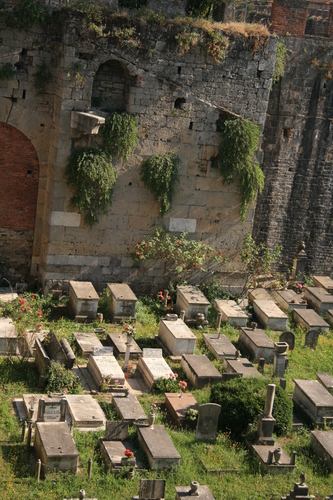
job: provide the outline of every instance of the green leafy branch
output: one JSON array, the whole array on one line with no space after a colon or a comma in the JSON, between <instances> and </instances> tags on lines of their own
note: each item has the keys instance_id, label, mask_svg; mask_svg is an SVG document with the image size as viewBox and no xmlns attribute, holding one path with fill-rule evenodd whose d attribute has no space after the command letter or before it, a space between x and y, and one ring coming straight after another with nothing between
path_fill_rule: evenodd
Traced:
<instances>
[{"instance_id":1,"label":"green leafy branch","mask_svg":"<svg viewBox=\"0 0 333 500\"><path fill-rule=\"evenodd\" d=\"M118 156L123 161L127 160L132 153L138 141L137 132L137 118L126 113L111 112L106 120L104 125L101 127L101 131L103 138L103 144L106 151L113 156Z\"/></svg>"}]
</instances>

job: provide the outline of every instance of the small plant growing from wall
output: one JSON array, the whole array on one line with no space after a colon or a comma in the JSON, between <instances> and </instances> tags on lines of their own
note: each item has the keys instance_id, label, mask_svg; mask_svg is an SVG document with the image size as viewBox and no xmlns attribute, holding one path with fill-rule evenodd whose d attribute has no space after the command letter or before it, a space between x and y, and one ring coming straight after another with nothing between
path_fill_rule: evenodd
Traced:
<instances>
[{"instance_id":1,"label":"small plant growing from wall","mask_svg":"<svg viewBox=\"0 0 333 500\"><path fill-rule=\"evenodd\" d=\"M181 163L181 161L177 154L173 152L169 152L164 155L156 154L143 161L140 172L141 179L146 187L152 192L156 200L160 202L160 215L162 216L170 210L174 193L175 184L178 180L178 169Z\"/></svg>"},{"instance_id":2,"label":"small plant growing from wall","mask_svg":"<svg viewBox=\"0 0 333 500\"><path fill-rule=\"evenodd\" d=\"M285 65L286 61L286 47L284 41L280 38L278 41L277 47L276 58L273 76L272 79L272 85L273 85L279 82L281 78L284 74Z\"/></svg>"},{"instance_id":3,"label":"small plant growing from wall","mask_svg":"<svg viewBox=\"0 0 333 500\"><path fill-rule=\"evenodd\" d=\"M137 122L136 117L132 116L127 113L112 112L107 118L105 123L102 127L101 130L103 138L103 144L105 149L110 155L119 157L122 161L126 161L132 153L138 141L137 132Z\"/></svg>"},{"instance_id":4,"label":"small plant growing from wall","mask_svg":"<svg viewBox=\"0 0 333 500\"><path fill-rule=\"evenodd\" d=\"M259 165L254 159L259 144L260 132L259 126L247 120L238 118L224 121L222 128L222 140L219 150L219 166L223 184L231 184L235 182L239 183L242 199L240 212L241 220L244 222L246 215L249 203L255 200L258 190L260 194L264 186L264 175Z\"/></svg>"}]
</instances>

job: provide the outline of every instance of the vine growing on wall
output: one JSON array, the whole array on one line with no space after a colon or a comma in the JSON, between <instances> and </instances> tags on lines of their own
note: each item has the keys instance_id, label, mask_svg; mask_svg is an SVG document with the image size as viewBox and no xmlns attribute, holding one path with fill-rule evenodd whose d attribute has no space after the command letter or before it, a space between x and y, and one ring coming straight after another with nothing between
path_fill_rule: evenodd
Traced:
<instances>
[{"instance_id":1,"label":"vine growing on wall","mask_svg":"<svg viewBox=\"0 0 333 500\"><path fill-rule=\"evenodd\" d=\"M177 154L173 152L169 152L164 155L158 154L152 156L143 161L141 166L140 175L141 179L146 187L152 192L156 200L160 202L160 215L162 216L170 210L174 193L174 188L175 184L178 180L178 169L181 163L181 161Z\"/></svg>"},{"instance_id":2,"label":"vine growing on wall","mask_svg":"<svg viewBox=\"0 0 333 500\"><path fill-rule=\"evenodd\" d=\"M198 45L203 47L209 56L210 55L216 63L222 63L226 56L229 43L229 39L220 32L222 31L208 27L204 27L202 33L195 33L190 26L186 26L184 30L175 37L180 53L185 54Z\"/></svg>"},{"instance_id":3,"label":"vine growing on wall","mask_svg":"<svg viewBox=\"0 0 333 500\"><path fill-rule=\"evenodd\" d=\"M260 194L264 186L264 175L259 165L254 159L257 150L259 145L260 131L259 126L247 120L238 118L224 121L222 128L222 140L219 150L219 166L223 184L231 184L239 181L240 190L242 198L240 212L241 220L244 222L246 215L249 203L255 200L258 190Z\"/></svg>"},{"instance_id":4,"label":"vine growing on wall","mask_svg":"<svg viewBox=\"0 0 333 500\"><path fill-rule=\"evenodd\" d=\"M103 139L103 144L106 151L113 156L118 156L123 161L127 160L132 153L138 141L137 132L137 120L134 116L124 113L112 112L106 120L104 125L101 128Z\"/></svg>"},{"instance_id":5,"label":"vine growing on wall","mask_svg":"<svg viewBox=\"0 0 333 500\"><path fill-rule=\"evenodd\" d=\"M272 80L272 85L273 85L279 82L281 78L284 74L285 65L286 61L286 47L284 42L283 39L279 38L277 46L276 58L274 70Z\"/></svg>"}]
</instances>

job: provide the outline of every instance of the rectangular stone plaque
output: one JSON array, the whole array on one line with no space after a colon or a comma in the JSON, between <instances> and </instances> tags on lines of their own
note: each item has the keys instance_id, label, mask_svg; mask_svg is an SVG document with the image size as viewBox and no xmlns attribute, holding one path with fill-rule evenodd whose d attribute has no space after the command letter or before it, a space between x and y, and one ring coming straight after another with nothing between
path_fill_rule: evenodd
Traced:
<instances>
[{"instance_id":1,"label":"rectangular stone plaque","mask_svg":"<svg viewBox=\"0 0 333 500\"><path fill-rule=\"evenodd\" d=\"M146 358L158 358L163 357L162 353L162 349L146 348L144 348L143 351L143 357Z\"/></svg>"},{"instance_id":2,"label":"rectangular stone plaque","mask_svg":"<svg viewBox=\"0 0 333 500\"><path fill-rule=\"evenodd\" d=\"M200 405L198 414L198 418L196 432L196 439L215 440L218 426L219 415L221 410L221 406L217 404L211 403Z\"/></svg>"},{"instance_id":3,"label":"rectangular stone plaque","mask_svg":"<svg viewBox=\"0 0 333 500\"><path fill-rule=\"evenodd\" d=\"M112 355L113 357L113 347L98 347L94 346L93 353L94 356L99 356Z\"/></svg>"},{"instance_id":4,"label":"rectangular stone plaque","mask_svg":"<svg viewBox=\"0 0 333 500\"><path fill-rule=\"evenodd\" d=\"M165 491L165 485L166 481L163 479L142 479L140 483L140 499L164 499Z\"/></svg>"},{"instance_id":5,"label":"rectangular stone plaque","mask_svg":"<svg viewBox=\"0 0 333 500\"><path fill-rule=\"evenodd\" d=\"M120 421L107 421L106 424L105 436L105 440L110 441L114 440L118 440L122 441L128 438L128 422Z\"/></svg>"},{"instance_id":6,"label":"rectangular stone plaque","mask_svg":"<svg viewBox=\"0 0 333 500\"><path fill-rule=\"evenodd\" d=\"M169 229L170 232L183 232L185 231L189 233L195 233L197 220L196 219L178 218L170 218Z\"/></svg>"},{"instance_id":7,"label":"rectangular stone plaque","mask_svg":"<svg viewBox=\"0 0 333 500\"><path fill-rule=\"evenodd\" d=\"M50 402L41 397L38 403L38 411L37 422L60 422L65 420L66 411L67 407L67 401L64 397L59 401Z\"/></svg>"}]
</instances>

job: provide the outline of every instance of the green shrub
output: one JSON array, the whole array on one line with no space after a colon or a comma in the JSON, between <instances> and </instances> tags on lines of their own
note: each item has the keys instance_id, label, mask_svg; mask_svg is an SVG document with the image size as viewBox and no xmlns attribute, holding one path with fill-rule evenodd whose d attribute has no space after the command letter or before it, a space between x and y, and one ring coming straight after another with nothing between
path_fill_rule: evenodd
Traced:
<instances>
[{"instance_id":1,"label":"green shrub","mask_svg":"<svg viewBox=\"0 0 333 500\"><path fill-rule=\"evenodd\" d=\"M275 64L272 81L272 85L279 82L279 81L284 74L285 65L286 61L286 47L284 42L282 38L279 38L277 46L276 59Z\"/></svg>"},{"instance_id":2,"label":"green shrub","mask_svg":"<svg viewBox=\"0 0 333 500\"><path fill-rule=\"evenodd\" d=\"M80 380L71 370L67 370L63 365L55 361L51 361L50 367L48 371L45 376L45 390L54 393L58 393L67 392L71 394L79 394L82 392L82 388Z\"/></svg>"},{"instance_id":3,"label":"green shrub","mask_svg":"<svg viewBox=\"0 0 333 500\"><path fill-rule=\"evenodd\" d=\"M110 155L119 157L122 161L126 161L133 151L138 141L137 132L137 122L136 117L132 116L127 113L112 112L110 113L101 129L103 140L103 145L105 149Z\"/></svg>"},{"instance_id":4,"label":"green shrub","mask_svg":"<svg viewBox=\"0 0 333 500\"><path fill-rule=\"evenodd\" d=\"M210 401L221 405L221 411L219 419L219 428L224 431L230 431L233 435L238 436L246 432L247 425L250 423L255 423L258 417L264 410L267 388L270 381L263 378L242 378L213 386L211 392ZM287 433L291 428L292 423L293 407L292 401L281 387L277 385L276 390L273 411L273 416L276 420L274 431L277 435L282 435Z\"/></svg>"}]
</instances>

